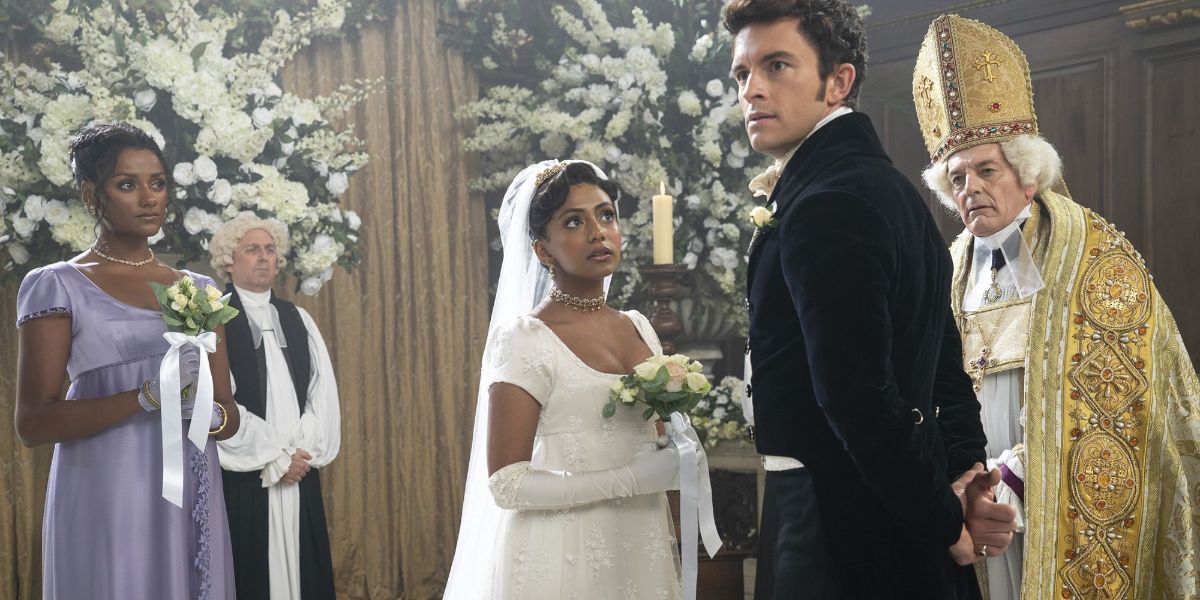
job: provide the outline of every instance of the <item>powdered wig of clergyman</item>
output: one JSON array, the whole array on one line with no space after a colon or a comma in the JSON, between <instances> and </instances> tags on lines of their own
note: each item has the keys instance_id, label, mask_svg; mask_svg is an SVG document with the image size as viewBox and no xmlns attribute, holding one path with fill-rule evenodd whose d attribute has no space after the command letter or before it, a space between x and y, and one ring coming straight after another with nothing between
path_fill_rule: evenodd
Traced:
<instances>
[{"instance_id":1,"label":"powdered wig of clergyman","mask_svg":"<svg viewBox=\"0 0 1200 600\"><path fill-rule=\"evenodd\" d=\"M233 254L241 239L251 230L262 229L271 235L276 246L278 267L286 266L286 257L290 248L290 238L286 225L274 219L262 219L251 213L243 213L221 226L212 237L209 246L211 265L216 273L223 279L227 279L230 268L233 263Z\"/></svg>"},{"instance_id":2,"label":"powdered wig of clergyman","mask_svg":"<svg viewBox=\"0 0 1200 600\"><path fill-rule=\"evenodd\" d=\"M1004 156L1017 172L1022 187L1035 185L1038 194L1048 190L1060 180L1062 172L1062 160L1055 148L1043 138L1037 135L1025 134L999 143ZM949 177L948 157L929 166L922 174L924 182L938 197L942 205L951 213L957 215L958 209L954 198L953 187Z\"/></svg>"}]
</instances>

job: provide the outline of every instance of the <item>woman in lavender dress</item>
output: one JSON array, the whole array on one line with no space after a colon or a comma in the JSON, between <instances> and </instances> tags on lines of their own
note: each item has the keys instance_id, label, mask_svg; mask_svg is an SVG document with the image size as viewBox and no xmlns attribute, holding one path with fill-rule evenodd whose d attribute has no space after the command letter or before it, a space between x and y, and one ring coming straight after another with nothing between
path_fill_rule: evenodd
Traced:
<instances>
[{"instance_id":1,"label":"woman in lavender dress","mask_svg":"<svg viewBox=\"0 0 1200 600\"><path fill-rule=\"evenodd\" d=\"M148 281L169 284L185 275L156 260L146 241L164 224L171 184L160 149L147 133L123 123L90 123L71 142L71 163L83 202L99 221L97 243L83 255L31 271L20 286L17 309L20 344L16 421L17 433L26 446L55 443L46 499L43 532L43 598L110 600L155 599L233 599L234 579L216 441L237 432L237 412L230 389L227 357L223 342L210 357L215 400L225 411L215 408L207 447L202 453L184 439L183 509L162 498L162 432L156 404L158 370L168 346L162 335L167 332ZM180 360L181 384L196 381L200 362L194 351ZM185 400L183 431L188 427L190 408ZM207 277L191 274L201 286L210 282ZM63 398L64 375L69 375L70 386Z\"/></svg>"}]
</instances>

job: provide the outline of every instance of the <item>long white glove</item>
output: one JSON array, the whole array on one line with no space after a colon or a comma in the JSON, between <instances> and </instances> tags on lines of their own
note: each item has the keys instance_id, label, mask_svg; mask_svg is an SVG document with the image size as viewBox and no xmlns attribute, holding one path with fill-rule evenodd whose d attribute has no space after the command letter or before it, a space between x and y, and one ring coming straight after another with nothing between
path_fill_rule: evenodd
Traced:
<instances>
[{"instance_id":1,"label":"long white glove","mask_svg":"<svg viewBox=\"0 0 1200 600\"><path fill-rule=\"evenodd\" d=\"M532 469L528 461L510 464L495 472L489 479L489 488L498 507L510 510L548 510L570 508L600 501L679 489L679 456L674 444L659 450L654 443L648 443L636 452L629 465L606 470L571 472Z\"/></svg>"}]
</instances>

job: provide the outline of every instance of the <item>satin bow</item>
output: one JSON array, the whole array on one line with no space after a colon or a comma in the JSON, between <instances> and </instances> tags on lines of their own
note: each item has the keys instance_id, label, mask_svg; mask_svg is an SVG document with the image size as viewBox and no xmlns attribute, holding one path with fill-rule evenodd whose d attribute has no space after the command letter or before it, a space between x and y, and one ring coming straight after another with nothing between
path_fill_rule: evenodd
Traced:
<instances>
[{"instance_id":1,"label":"satin bow","mask_svg":"<svg viewBox=\"0 0 1200 600\"><path fill-rule=\"evenodd\" d=\"M162 497L178 507L183 507L183 481L184 477L182 421L182 402L180 386L179 359L181 348L186 345L196 346L200 351L200 360L198 378L194 392L194 407L187 438L201 451L206 447L213 410L213 382L209 366L208 354L216 351L218 337L214 332L206 332L196 336L175 332L167 332L162 336L171 345L160 366L159 379L163 469Z\"/></svg>"}]
</instances>

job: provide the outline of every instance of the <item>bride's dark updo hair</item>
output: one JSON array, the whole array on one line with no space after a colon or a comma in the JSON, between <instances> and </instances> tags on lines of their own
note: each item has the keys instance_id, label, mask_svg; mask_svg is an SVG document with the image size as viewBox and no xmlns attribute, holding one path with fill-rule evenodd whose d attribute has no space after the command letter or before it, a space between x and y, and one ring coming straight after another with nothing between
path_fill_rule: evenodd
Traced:
<instances>
[{"instance_id":1,"label":"bride's dark updo hair","mask_svg":"<svg viewBox=\"0 0 1200 600\"><path fill-rule=\"evenodd\" d=\"M572 162L547 179L537 188L530 205L528 219L528 229L531 240L545 239L547 226L556 211L566 202L572 186L580 184L591 184L596 186L608 196L615 206L619 197L618 187L612 180L601 178L590 164L579 162Z\"/></svg>"}]
</instances>

